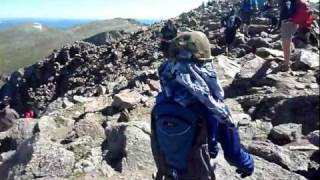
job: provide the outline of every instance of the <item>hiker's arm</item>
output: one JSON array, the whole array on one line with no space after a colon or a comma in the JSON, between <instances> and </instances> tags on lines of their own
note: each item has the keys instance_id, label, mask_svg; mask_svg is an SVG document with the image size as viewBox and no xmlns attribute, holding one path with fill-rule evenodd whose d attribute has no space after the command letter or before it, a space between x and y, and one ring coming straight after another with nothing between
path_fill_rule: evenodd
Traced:
<instances>
[{"instance_id":1,"label":"hiker's arm","mask_svg":"<svg viewBox=\"0 0 320 180\"><path fill-rule=\"evenodd\" d=\"M240 27L242 23L241 19L242 18L238 17L236 19L237 23L236 24L236 29L240 28Z\"/></svg>"},{"instance_id":2,"label":"hiker's arm","mask_svg":"<svg viewBox=\"0 0 320 180\"><path fill-rule=\"evenodd\" d=\"M235 166L238 170L238 171L243 173L246 175L250 175L253 173L254 169L254 162L252 157L241 148L240 140L237 128L228 126L225 124L219 124L218 139L222 147L224 154L224 156L227 161L230 165Z\"/></svg>"}]
</instances>

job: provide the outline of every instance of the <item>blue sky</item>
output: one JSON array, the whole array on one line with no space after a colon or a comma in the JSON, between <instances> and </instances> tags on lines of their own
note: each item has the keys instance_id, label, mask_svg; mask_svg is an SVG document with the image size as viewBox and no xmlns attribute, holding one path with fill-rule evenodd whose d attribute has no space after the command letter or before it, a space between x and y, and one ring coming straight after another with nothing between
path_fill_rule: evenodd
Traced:
<instances>
[{"instance_id":1,"label":"blue sky","mask_svg":"<svg viewBox=\"0 0 320 180\"><path fill-rule=\"evenodd\" d=\"M24 17L47 18L51 18L88 19L105 19L117 17L149 19L164 19L176 16L183 12L188 11L200 5L204 0L0 0L0 18L9 17Z\"/></svg>"}]
</instances>

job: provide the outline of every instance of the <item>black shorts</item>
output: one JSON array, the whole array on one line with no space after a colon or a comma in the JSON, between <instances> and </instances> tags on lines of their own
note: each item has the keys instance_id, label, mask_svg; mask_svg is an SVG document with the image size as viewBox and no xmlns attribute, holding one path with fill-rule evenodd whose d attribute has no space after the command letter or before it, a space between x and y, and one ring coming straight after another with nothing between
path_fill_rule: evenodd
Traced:
<instances>
[{"instance_id":1,"label":"black shorts","mask_svg":"<svg viewBox=\"0 0 320 180\"><path fill-rule=\"evenodd\" d=\"M243 24L250 25L251 24L251 20L253 13L251 12L242 12L241 15L241 17Z\"/></svg>"},{"instance_id":2,"label":"black shorts","mask_svg":"<svg viewBox=\"0 0 320 180\"><path fill-rule=\"evenodd\" d=\"M234 29L226 29L224 33L225 33L225 38L227 46L228 45L232 44L233 40L234 41L236 34L236 29L232 28Z\"/></svg>"}]
</instances>

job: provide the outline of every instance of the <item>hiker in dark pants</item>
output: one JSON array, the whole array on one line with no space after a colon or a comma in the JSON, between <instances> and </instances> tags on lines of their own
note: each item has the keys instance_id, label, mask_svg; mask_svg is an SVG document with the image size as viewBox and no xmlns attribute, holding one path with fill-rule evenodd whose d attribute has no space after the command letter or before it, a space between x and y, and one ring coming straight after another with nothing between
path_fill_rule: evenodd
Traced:
<instances>
[{"instance_id":1,"label":"hiker in dark pants","mask_svg":"<svg viewBox=\"0 0 320 180\"><path fill-rule=\"evenodd\" d=\"M0 132L2 132L6 131L12 127L14 123L19 117L18 113L14 110L15 109L10 108L10 99L7 98L6 97L0 105Z\"/></svg>"},{"instance_id":2,"label":"hiker in dark pants","mask_svg":"<svg viewBox=\"0 0 320 180\"><path fill-rule=\"evenodd\" d=\"M177 36L177 29L173 23L172 20L168 20L165 26L161 29L160 36L161 40L160 49L163 53L165 58L169 57L168 56L168 53L171 40Z\"/></svg>"},{"instance_id":3,"label":"hiker in dark pants","mask_svg":"<svg viewBox=\"0 0 320 180\"><path fill-rule=\"evenodd\" d=\"M230 47L231 45L234 41L238 27L239 29L241 25L241 19L235 14L235 10L234 9L230 9L230 11L228 15L222 19L221 23L222 27L225 27L225 32L224 30L226 45L226 53L228 56L228 53L231 47Z\"/></svg>"},{"instance_id":4,"label":"hiker in dark pants","mask_svg":"<svg viewBox=\"0 0 320 180\"><path fill-rule=\"evenodd\" d=\"M258 5L257 0L243 0L242 5L241 3L240 13L243 24L242 23L241 31L246 35L244 36L248 36L248 32L250 24L251 24L251 20L254 13L254 12L258 10Z\"/></svg>"}]
</instances>

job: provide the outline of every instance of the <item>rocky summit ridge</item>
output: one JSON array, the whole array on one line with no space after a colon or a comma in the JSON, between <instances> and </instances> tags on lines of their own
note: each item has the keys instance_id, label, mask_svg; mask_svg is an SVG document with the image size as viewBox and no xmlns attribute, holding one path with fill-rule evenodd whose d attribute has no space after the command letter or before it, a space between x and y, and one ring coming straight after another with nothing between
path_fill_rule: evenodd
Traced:
<instances>
[{"instance_id":1,"label":"rocky summit ridge","mask_svg":"<svg viewBox=\"0 0 320 180\"><path fill-rule=\"evenodd\" d=\"M158 33L163 25L163 21L134 33L116 32L112 34L100 34L96 37L88 38L87 42L79 41L55 51L43 60L33 65L17 71L7 77L0 91L0 97L9 96L13 99L13 107L20 113L24 113L31 102L36 111L40 115L38 119L19 119L9 131L0 133L0 179L108 179L112 180L123 179L143 180L152 178L155 168L150 147L150 113L155 97L160 90L159 79L157 69L164 59L158 49L159 44ZM208 4L172 19L181 30L189 29L204 31L209 38L215 66L226 92L226 102L238 124L243 147L254 156L256 169L254 174L246 179L258 180L265 179L316 179L319 174L319 49L318 44L319 34L314 34L314 46L308 48L299 34L293 39L297 48L292 59L292 71L286 72L276 71L283 58L279 33L268 33L266 19L258 17L249 30L252 37L245 37L241 32L236 35L235 46L228 57L223 54L224 42L220 27L220 19L229 10L227 5ZM233 167L228 165L220 152L216 160L217 164L216 173L217 179L241 179L235 172ZM315 14L317 18L313 26L314 32L319 32L319 14Z\"/></svg>"}]
</instances>

